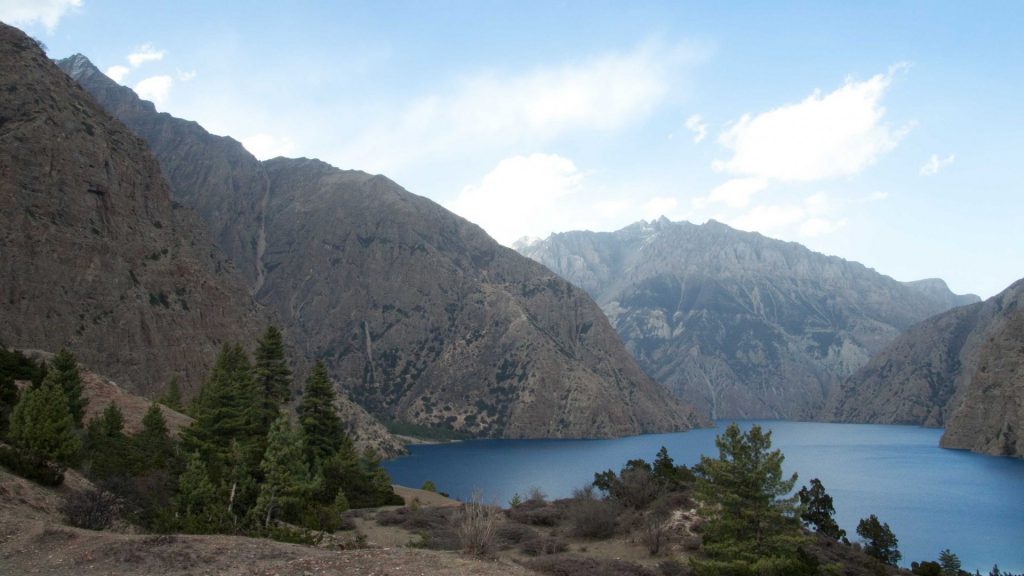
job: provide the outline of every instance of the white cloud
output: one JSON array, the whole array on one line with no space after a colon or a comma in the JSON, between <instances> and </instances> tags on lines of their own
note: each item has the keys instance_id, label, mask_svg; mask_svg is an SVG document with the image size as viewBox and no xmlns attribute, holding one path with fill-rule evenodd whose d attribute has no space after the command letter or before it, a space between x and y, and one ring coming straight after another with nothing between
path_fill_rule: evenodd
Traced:
<instances>
[{"instance_id":1,"label":"white cloud","mask_svg":"<svg viewBox=\"0 0 1024 576\"><path fill-rule=\"evenodd\" d=\"M755 231L767 234L775 233L799 222L805 217L806 213L804 209L798 206L784 205L760 205L736 217L726 220L726 222L735 228L750 231Z\"/></svg>"},{"instance_id":2,"label":"white cloud","mask_svg":"<svg viewBox=\"0 0 1024 576\"><path fill-rule=\"evenodd\" d=\"M143 79L134 85L134 90L140 98L150 100L159 107L166 99L173 84L173 79L167 75L158 75Z\"/></svg>"},{"instance_id":3,"label":"white cloud","mask_svg":"<svg viewBox=\"0 0 1024 576\"><path fill-rule=\"evenodd\" d=\"M813 217L806 220L800 224L799 231L800 236L810 238L817 237L833 233L845 227L847 223L847 219L840 219L836 220L819 217Z\"/></svg>"},{"instance_id":4,"label":"white cloud","mask_svg":"<svg viewBox=\"0 0 1024 576\"><path fill-rule=\"evenodd\" d=\"M187 82L193 79L197 76L197 72L194 70L189 71L185 71L177 70L177 76L178 80L182 82Z\"/></svg>"},{"instance_id":5,"label":"white cloud","mask_svg":"<svg viewBox=\"0 0 1024 576\"><path fill-rule=\"evenodd\" d=\"M955 154L952 153L944 158L940 158L937 154L932 154L928 161L920 167L919 174L922 176L932 176L951 164L955 161Z\"/></svg>"},{"instance_id":6,"label":"white cloud","mask_svg":"<svg viewBox=\"0 0 1024 576\"><path fill-rule=\"evenodd\" d=\"M288 137L278 138L266 133L259 133L246 138L242 138L241 142L246 149L257 158L261 160L265 160L281 156L288 156L292 155L295 149L295 142Z\"/></svg>"},{"instance_id":7,"label":"white cloud","mask_svg":"<svg viewBox=\"0 0 1024 576\"><path fill-rule=\"evenodd\" d=\"M17 26L23 26L34 23L39 22L49 31L53 31L61 18L70 10L82 6L82 0L0 0L0 21Z\"/></svg>"},{"instance_id":8,"label":"white cloud","mask_svg":"<svg viewBox=\"0 0 1024 576\"><path fill-rule=\"evenodd\" d=\"M421 160L450 159L486 148L539 147L564 134L574 131L614 131L647 117L669 91L674 71L687 56L682 49L665 49L648 43L628 52L606 54L558 66L544 66L518 73L487 71L459 79L450 89L416 99L356 140L344 150L342 163L359 165L374 170L393 172L402 165Z\"/></svg>"},{"instance_id":9,"label":"white cloud","mask_svg":"<svg viewBox=\"0 0 1024 576\"><path fill-rule=\"evenodd\" d=\"M870 194L864 198L864 201L871 202L882 201L888 199L890 193L882 191L875 191Z\"/></svg>"},{"instance_id":10,"label":"white cloud","mask_svg":"<svg viewBox=\"0 0 1024 576\"><path fill-rule=\"evenodd\" d=\"M707 196L696 198L693 203L697 207L702 207L709 204L724 204L733 208L745 208L749 203L752 196L767 187L769 181L760 177L748 177L731 179L713 189Z\"/></svg>"},{"instance_id":11,"label":"white cloud","mask_svg":"<svg viewBox=\"0 0 1024 576\"><path fill-rule=\"evenodd\" d=\"M138 67L146 62L162 60L166 51L156 49L150 44L145 44L135 49L137 50L126 57L132 67Z\"/></svg>"},{"instance_id":12,"label":"white cloud","mask_svg":"<svg viewBox=\"0 0 1024 576\"><path fill-rule=\"evenodd\" d=\"M644 220L656 219L662 216L669 217L675 210L678 204L677 200L673 197L661 196L656 196L646 201L641 207Z\"/></svg>"},{"instance_id":13,"label":"white cloud","mask_svg":"<svg viewBox=\"0 0 1024 576\"><path fill-rule=\"evenodd\" d=\"M578 192L584 176L570 159L561 156L545 154L533 154L529 156L516 156L504 159L477 184L464 187L456 199L446 207L482 227L497 241L510 246L515 240L524 236L546 236L551 230L563 228L558 225L559 213L550 208L565 197Z\"/></svg>"},{"instance_id":14,"label":"white cloud","mask_svg":"<svg viewBox=\"0 0 1024 576\"><path fill-rule=\"evenodd\" d=\"M693 143L699 143L706 138L708 130L708 124L704 122L699 114L694 114L687 119L684 126L694 134Z\"/></svg>"},{"instance_id":15,"label":"white cloud","mask_svg":"<svg viewBox=\"0 0 1024 576\"><path fill-rule=\"evenodd\" d=\"M847 80L841 88L824 95L816 91L800 103L786 105L752 116L746 114L720 135L719 142L734 153L730 159L713 162L716 171L774 179L780 181L812 181L859 173L897 145L907 129L895 129L882 122L885 110L880 103L891 83L894 73L904 67L898 65L885 74L880 74L862 82Z\"/></svg>"},{"instance_id":16,"label":"white cloud","mask_svg":"<svg viewBox=\"0 0 1024 576\"><path fill-rule=\"evenodd\" d=\"M130 68L120 65L116 65L109 67L106 71L106 75L115 82L121 83L130 71Z\"/></svg>"}]
</instances>

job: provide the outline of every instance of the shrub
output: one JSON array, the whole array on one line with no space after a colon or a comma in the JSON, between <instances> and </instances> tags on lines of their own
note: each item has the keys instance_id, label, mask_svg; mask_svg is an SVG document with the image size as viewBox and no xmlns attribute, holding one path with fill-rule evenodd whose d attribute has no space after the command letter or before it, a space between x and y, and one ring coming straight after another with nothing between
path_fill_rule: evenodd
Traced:
<instances>
[{"instance_id":1,"label":"shrub","mask_svg":"<svg viewBox=\"0 0 1024 576\"><path fill-rule=\"evenodd\" d=\"M663 516L656 514L648 514L644 519L641 531L641 538L651 556L657 555L668 541L670 535Z\"/></svg>"},{"instance_id":2,"label":"shrub","mask_svg":"<svg viewBox=\"0 0 1024 576\"><path fill-rule=\"evenodd\" d=\"M110 492L99 490L87 490L72 492L64 501L61 510L69 524L76 527L93 530L102 530L110 527L118 516L122 508L122 503L120 499Z\"/></svg>"},{"instance_id":3,"label":"shrub","mask_svg":"<svg viewBox=\"0 0 1024 576\"><path fill-rule=\"evenodd\" d=\"M669 559L663 561L658 564L659 573L663 576L688 576L691 574L688 566L677 560L673 559Z\"/></svg>"},{"instance_id":4,"label":"shrub","mask_svg":"<svg viewBox=\"0 0 1024 576\"><path fill-rule=\"evenodd\" d=\"M469 501L453 514L452 523L463 550L475 556L488 556L492 554L496 543L496 531L500 509L481 503L481 496L478 492L473 494Z\"/></svg>"},{"instance_id":5,"label":"shrub","mask_svg":"<svg viewBox=\"0 0 1024 576\"><path fill-rule=\"evenodd\" d=\"M604 539L609 538L615 534L617 526L619 513L621 509L619 505L607 499L600 499L594 496L593 490L589 488L576 491L572 502L567 511L573 535L579 537L597 539Z\"/></svg>"},{"instance_id":6,"label":"shrub","mask_svg":"<svg viewBox=\"0 0 1024 576\"><path fill-rule=\"evenodd\" d=\"M536 539L524 541L521 545L520 550L525 554L529 556L538 556L556 554L564 552L568 549L568 544L563 540L556 538L545 538L547 539L536 538Z\"/></svg>"},{"instance_id":7,"label":"shrub","mask_svg":"<svg viewBox=\"0 0 1024 576\"><path fill-rule=\"evenodd\" d=\"M498 545L506 548L526 542L540 539L539 533L534 529L523 524L515 523L504 523L497 527L495 534Z\"/></svg>"},{"instance_id":8,"label":"shrub","mask_svg":"<svg viewBox=\"0 0 1024 576\"><path fill-rule=\"evenodd\" d=\"M61 485L64 480L64 468L49 462L40 456L25 450L21 450L7 446L0 445L0 464L15 474L45 486L55 487Z\"/></svg>"},{"instance_id":9,"label":"shrub","mask_svg":"<svg viewBox=\"0 0 1024 576\"><path fill-rule=\"evenodd\" d=\"M506 514L509 519L519 523L538 526L556 526L562 518L563 514L559 507L551 503L531 498L521 502L521 503L507 510Z\"/></svg>"},{"instance_id":10,"label":"shrub","mask_svg":"<svg viewBox=\"0 0 1024 576\"><path fill-rule=\"evenodd\" d=\"M637 564L617 559L600 559L575 555L561 555L557 556L547 556L530 560L524 563L527 568L551 576L656 576L655 572Z\"/></svg>"}]
</instances>

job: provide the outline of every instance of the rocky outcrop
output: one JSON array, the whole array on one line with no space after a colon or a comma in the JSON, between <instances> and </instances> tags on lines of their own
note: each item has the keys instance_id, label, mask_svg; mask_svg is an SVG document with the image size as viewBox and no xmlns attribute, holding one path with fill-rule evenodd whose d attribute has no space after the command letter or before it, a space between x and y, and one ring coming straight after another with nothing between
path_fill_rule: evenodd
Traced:
<instances>
[{"instance_id":1,"label":"rocky outcrop","mask_svg":"<svg viewBox=\"0 0 1024 576\"><path fill-rule=\"evenodd\" d=\"M36 43L19 30L0 24L0 181L0 340L9 346L55 350L64 346L74 351L85 366L104 373L131 390L155 397L173 376L178 376L186 389L195 389L205 376L222 342L251 340L262 328L261 314L228 260L212 245L193 211L173 205L159 166L142 141L98 106L91 97L48 60Z\"/></svg>"},{"instance_id":2,"label":"rocky outcrop","mask_svg":"<svg viewBox=\"0 0 1024 576\"><path fill-rule=\"evenodd\" d=\"M479 228L381 176L339 170L319 161L278 159L259 164L235 141L210 135L195 124L157 113L75 56L60 65L151 145L168 177L176 199L198 210L222 248L242 267L258 300L277 314L300 356L306 359L322 358L353 399L379 417L460 430L483 436L522 437L600 437L685 429L706 422L652 381L629 356L597 306L588 296L539 265L495 243Z\"/></svg>"},{"instance_id":3,"label":"rocky outcrop","mask_svg":"<svg viewBox=\"0 0 1024 576\"><path fill-rule=\"evenodd\" d=\"M964 449L990 454L1024 458L1024 283L1018 283L1017 289L1001 302L1000 317L1005 319L983 346L978 356L977 367L962 401L947 424L941 443L942 447Z\"/></svg>"},{"instance_id":4,"label":"rocky outcrop","mask_svg":"<svg viewBox=\"0 0 1024 576\"><path fill-rule=\"evenodd\" d=\"M969 449L992 454L1022 456L1021 431L1024 424L1024 385L1021 368L1024 357L1024 281L1019 281L1000 294L984 302L952 310L924 321L910 328L844 383L826 411L827 416L839 421L914 424L947 428L941 441L944 447Z\"/></svg>"},{"instance_id":5,"label":"rocky outcrop","mask_svg":"<svg viewBox=\"0 0 1024 576\"><path fill-rule=\"evenodd\" d=\"M977 301L976 297L952 295L940 280L907 285L880 274L860 264L811 252L802 246L736 230L714 221L701 225L663 220L641 222L612 233L574 232L555 234L542 241L520 245L521 251L592 294L642 367L683 399L719 418L815 418L840 381L858 369L909 325L949 308L958 299Z\"/></svg>"}]
</instances>

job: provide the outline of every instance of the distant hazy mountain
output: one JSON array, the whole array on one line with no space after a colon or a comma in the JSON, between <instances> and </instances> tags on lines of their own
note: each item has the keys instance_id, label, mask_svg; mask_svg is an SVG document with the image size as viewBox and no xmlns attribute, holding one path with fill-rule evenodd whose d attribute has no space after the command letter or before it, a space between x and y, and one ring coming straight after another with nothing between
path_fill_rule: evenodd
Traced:
<instances>
[{"instance_id":1,"label":"distant hazy mountain","mask_svg":"<svg viewBox=\"0 0 1024 576\"><path fill-rule=\"evenodd\" d=\"M518 244L519 250L590 293L601 306L635 358L646 371L685 400L719 418L814 418L840 381L859 368L906 327L961 302L977 301L977 297L953 295L940 279L904 284L853 262L812 252L800 245L739 231L714 221L700 225L662 220L641 222L611 233L573 232L554 234L544 241Z\"/></svg>"},{"instance_id":2,"label":"distant hazy mountain","mask_svg":"<svg viewBox=\"0 0 1024 576\"><path fill-rule=\"evenodd\" d=\"M461 430L480 435L514 437L587 437L681 430L706 422L644 374L631 358L599 309L588 296L541 266L495 243L478 227L381 176L340 170L318 161L279 159L260 163L232 139L210 135L197 124L159 113L129 90L116 85L80 55L62 61L59 65L152 147L178 201L197 210L220 245L241 268L258 300L277 313L296 348L306 359L323 358L354 399L380 417Z\"/></svg>"},{"instance_id":3,"label":"distant hazy mountain","mask_svg":"<svg viewBox=\"0 0 1024 576\"><path fill-rule=\"evenodd\" d=\"M110 377L132 391L155 397L176 374L187 389L195 389L204 377L223 341L248 341L258 335L264 322L240 277L212 243L193 211L172 205L168 187L145 143L108 115L93 99L54 65L30 38L15 28L0 24L0 181L0 339L6 346L55 350L66 345L85 365Z\"/></svg>"},{"instance_id":4,"label":"distant hazy mountain","mask_svg":"<svg viewBox=\"0 0 1024 576\"><path fill-rule=\"evenodd\" d=\"M836 420L859 422L915 424L946 427L941 445L1001 455L1024 456L1024 297L1023 279L989 300L948 311L911 327L845 382L828 408L827 414Z\"/></svg>"}]
</instances>

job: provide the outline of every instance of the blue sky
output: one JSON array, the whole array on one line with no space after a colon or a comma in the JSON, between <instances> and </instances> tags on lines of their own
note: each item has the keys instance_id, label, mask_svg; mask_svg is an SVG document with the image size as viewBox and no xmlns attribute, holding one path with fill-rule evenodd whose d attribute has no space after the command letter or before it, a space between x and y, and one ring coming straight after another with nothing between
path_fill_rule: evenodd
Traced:
<instances>
[{"instance_id":1,"label":"blue sky","mask_svg":"<svg viewBox=\"0 0 1024 576\"><path fill-rule=\"evenodd\" d=\"M213 133L234 136L261 159L278 155L317 157L340 167L380 173L476 222L502 243L574 229L611 230L660 215L699 223L711 218L863 263L900 280L941 276L956 291L991 296L1024 275L1024 197L1019 174L1024 156L1024 4L1017 2L713 2L497 1L453 2L169 2L77 0L0 0L0 17L43 41L54 59L81 52L111 75L174 115L197 121Z\"/></svg>"}]
</instances>

